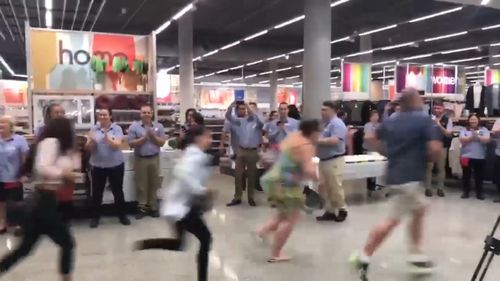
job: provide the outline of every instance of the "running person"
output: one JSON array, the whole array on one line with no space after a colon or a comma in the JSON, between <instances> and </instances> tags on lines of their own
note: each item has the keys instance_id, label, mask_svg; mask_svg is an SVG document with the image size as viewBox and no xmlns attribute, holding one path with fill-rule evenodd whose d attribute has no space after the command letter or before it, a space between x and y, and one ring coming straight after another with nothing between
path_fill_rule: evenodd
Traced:
<instances>
[{"instance_id":1,"label":"running person","mask_svg":"<svg viewBox=\"0 0 500 281\"><path fill-rule=\"evenodd\" d=\"M388 159L387 182L396 191L396 196L392 199L393 206L390 214L383 222L373 228L369 235L367 243L362 251L351 256L350 260L361 275L361 280L366 280L371 257L392 231L400 222L403 217L408 215L412 217L410 224L411 254L409 262L415 273L431 273L434 265L423 253L422 247L423 229L423 221L426 210L425 200L422 193L423 188L422 184L425 179L427 162L440 155L442 147L441 136L430 117L421 114L422 101L417 92L411 89L404 91L400 100L401 104L401 112L396 116L386 119L374 135L366 137L372 147L382 152L381 141L385 144Z\"/></svg>"},{"instance_id":2,"label":"running person","mask_svg":"<svg viewBox=\"0 0 500 281\"><path fill-rule=\"evenodd\" d=\"M210 131L201 126L193 126L186 133L186 144L188 145L182 157L178 162L174 169L173 174L174 178L172 183L166 192L165 201L163 201L161 208L161 214L173 222L177 237L173 238L147 239L136 242L135 246L135 250L161 249L167 250L182 251L184 244L186 231L192 233L200 242L200 246L198 254L198 281L206 281L208 278L208 272L209 252L212 238L211 233L205 223L202 216L210 202L213 192L205 186L210 175L209 156L204 152L211 147L212 139Z\"/></svg>"},{"instance_id":3,"label":"running person","mask_svg":"<svg viewBox=\"0 0 500 281\"><path fill-rule=\"evenodd\" d=\"M281 152L277 161L269 171L262 177L261 182L271 201L277 208L277 213L267 222L257 230L256 235L261 239L265 240L271 233L275 232L274 240L271 251L271 256L268 261L271 263L291 260L290 258L282 254L282 249L294 228L297 222L304 203L301 184L304 179L313 179L317 180L317 168L313 161L316 151L316 143L320 136L320 129L319 122L315 120L303 121L300 125L300 131L292 133L281 143L280 148Z\"/></svg>"}]
</instances>

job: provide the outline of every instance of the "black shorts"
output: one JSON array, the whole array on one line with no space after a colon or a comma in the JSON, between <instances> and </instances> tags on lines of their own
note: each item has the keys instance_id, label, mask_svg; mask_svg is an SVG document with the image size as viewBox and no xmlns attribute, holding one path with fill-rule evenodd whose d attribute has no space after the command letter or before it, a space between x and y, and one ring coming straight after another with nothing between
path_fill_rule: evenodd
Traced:
<instances>
[{"instance_id":1,"label":"black shorts","mask_svg":"<svg viewBox=\"0 0 500 281\"><path fill-rule=\"evenodd\" d=\"M5 187L6 183L0 182L0 202L4 202L9 201L18 202L23 200L23 186L20 182L18 187L11 188L7 188Z\"/></svg>"}]
</instances>

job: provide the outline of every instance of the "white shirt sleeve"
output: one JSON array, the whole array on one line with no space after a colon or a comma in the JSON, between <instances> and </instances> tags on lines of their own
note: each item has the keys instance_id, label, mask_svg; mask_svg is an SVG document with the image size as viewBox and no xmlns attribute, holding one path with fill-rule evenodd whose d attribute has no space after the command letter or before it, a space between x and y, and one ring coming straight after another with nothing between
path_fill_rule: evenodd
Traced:
<instances>
[{"instance_id":1,"label":"white shirt sleeve","mask_svg":"<svg viewBox=\"0 0 500 281\"><path fill-rule=\"evenodd\" d=\"M199 163L202 159L197 155L189 155L187 152L178 163L174 169L173 173L176 178L181 182L184 187L189 189L191 194L203 194L206 192L206 188L202 184L200 176L201 173L197 173L196 171L200 171L201 167Z\"/></svg>"},{"instance_id":2,"label":"white shirt sleeve","mask_svg":"<svg viewBox=\"0 0 500 281\"><path fill-rule=\"evenodd\" d=\"M48 179L60 179L63 173L63 169L62 169L55 164L59 156L60 151L59 144L57 139L51 138L46 138L40 142L37 146L36 156L35 161L35 171L41 176Z\"/></svg>"}]
</instances>

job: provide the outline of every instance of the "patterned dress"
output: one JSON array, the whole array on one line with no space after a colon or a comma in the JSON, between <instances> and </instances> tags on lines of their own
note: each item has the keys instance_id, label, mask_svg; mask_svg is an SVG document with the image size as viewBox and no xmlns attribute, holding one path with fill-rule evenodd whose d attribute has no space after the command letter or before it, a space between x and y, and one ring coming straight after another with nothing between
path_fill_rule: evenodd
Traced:
<instances>
[{"instance_id":1,"label":"patterned dress","mask_svg":"<svg viewBox=\"0 0 500 281\"><path fill-rule=\"evenodd\" d=\"M302 180L302 172L301 163L295 160L291 156L291 150L297 147L295 146L281 151L281 153L276 162L266 174L261 177L261 183L271 202L275 204L280 211L286 213L298 208L302 208L304 203L301 184Z\"/></svg>"}]
</instances>

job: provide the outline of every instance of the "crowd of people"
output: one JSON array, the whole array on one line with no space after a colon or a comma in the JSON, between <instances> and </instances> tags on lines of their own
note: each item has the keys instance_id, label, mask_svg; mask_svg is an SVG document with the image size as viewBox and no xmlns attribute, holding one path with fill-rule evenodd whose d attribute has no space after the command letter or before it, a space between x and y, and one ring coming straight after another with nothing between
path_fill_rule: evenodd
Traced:
<instances>
[{"instance_id":1,"label":"crowd of people","mask_svg":"<svg viewBox=\"0 0 500 281\"><path fill-rule=\"evenodd\" d=\"M315 219L319 222L344 222L349 214L344 192L343 183L348 127L340 117L341 109L337 102L325 101L321 109L321 120L301 120L298 108L284 103L265 120L255 103L233 102L225 114L225 124L220 149L226 151L226 140L230 139L231 157L235 162L234 196L226 207L242 205L243 193L246 189L248 206L257 206L254 194L260 183L276 213L271 218L256 229L254 234L258 239L267 240L273 236L268 263L284 262L292 259L281 251L298 221L304 206L304 182L318 182L326 211ZM90 156L89 163L92 205L90 228L97 228L101 222L103 193L108 182L114 197L116 214L123 225L132 224L127 216L123 191L124 163L122 146L125 139L134 151L135 181L138 205L135 217L141 219L146 216L168 218L177 237L148 239L135 242L135 250L161 249L178 251L183 249L186 231L192 233L200 242L198 257L198 281L208 280L208 263L212 234L203 219L203 213L211 209L217 191L208 186L210 158L206 152L212 145L212 134L204 125L203 116L194 109L187 110L179 135L179 147L184 151L174 167L169 186L158 199L160 163L159 154L167 139L163 125L153 120L153 107L146 105L141 107L141 119L131 125L126 139L122 128L112 121L112 109L98 110L98 121L86 137L84 148ZM63 281L71 280L75 243L67 218L67 209L63 208L71 198L77 180L81 178L81 157L76 148L76 137L70 120L65 118L64 108L57 104L50 104L45 113L45 124L35 130L36 141L30 149L25 138L14 133L14 120L9 116L0 117L0 233L6 233L8 225L20 229L21 240L14 250L0 259L0 276L28 254L42 235L47 235L61 248L60 271ZM386 219L373 228L364 247L352 255L351 262L360 273L362 280L366 280L371 257L385 239L404 217L410 216L410 263L416 272L430 272L435 265L422 251L423 221L426 211L426 196L444 196L445 166L453 132L452 120L444 114L443 105L438 101L434 103L431 116L422 113L422 100L416 91L410 89L404 91L398 103L391 112L380 117L378 111L371 112L369 122L365 124L363 149L368 153L378 152L388 157L388 165L385 183L394 191L391 201L393 205ZM500 121L496 122L491 132L482 126L479 115L471 115L468 119L468 126L460 132L463 198L470 196L470 178L474 176L476 198L484 201L483 178L487 143L500 136ZM23 202L23 184L29 174L33 176L35 188L31 206L21 220L8 221L9 204ZM270 155L265 174L259 178L258 167L263 159L263 154ZM500 141L497 142L497 168L500 168ZM436 189L432 188L433 170L437 170ZM375 179L368 179L368 188L376 186ZM500 177L497 181L500 192Z\"/></svg>"}]
</instances>

